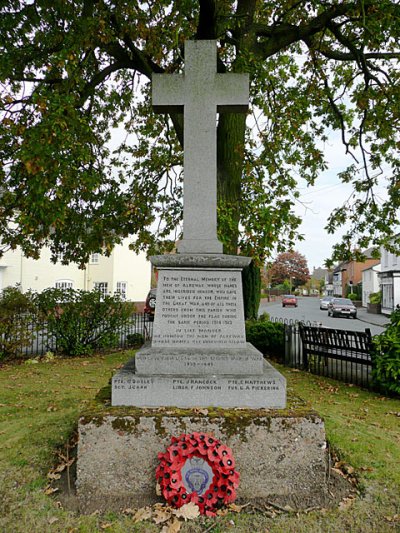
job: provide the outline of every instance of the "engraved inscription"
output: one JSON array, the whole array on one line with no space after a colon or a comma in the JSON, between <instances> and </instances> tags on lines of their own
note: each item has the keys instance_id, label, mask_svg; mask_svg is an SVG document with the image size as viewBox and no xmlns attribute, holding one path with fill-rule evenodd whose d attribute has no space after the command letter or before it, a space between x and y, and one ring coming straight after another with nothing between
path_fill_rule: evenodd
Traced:
<instances>
[{"instance_id":1,"label":"engraved inscription","mask_svg":"<svg viewBox=\"0 0 400 533\"><path fill-rule=\"evenodd\" d=\"M243 305L241 290L241 274L237 271L190 271L162 270L159 275L156 319L153 336L153 346L233 346L245 343L244 332Z\"/></svg>"}]
</instances>

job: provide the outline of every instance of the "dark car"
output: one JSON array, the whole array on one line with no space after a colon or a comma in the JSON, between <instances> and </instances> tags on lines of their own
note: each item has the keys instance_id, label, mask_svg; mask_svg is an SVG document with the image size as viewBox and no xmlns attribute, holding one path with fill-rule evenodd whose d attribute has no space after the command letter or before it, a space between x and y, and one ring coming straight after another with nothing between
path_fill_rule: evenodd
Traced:
<instances>
[{"instance_id":1,"label":"dark car","mask_svg":"<svg viewBox=\"0 0 400 533\"><path fill-rule=\"evenodd\" d=\"M345 316L350 317L357 318L357 309L349 298L333 298L331 302L328 305L328 316L336 317L339 316Z\"/></svg>"},{"instance_id":2,"label":"dark car","mask_svg":"<svg viewBox=\"0 0 400 533\"><path fill-rule=\"evenodd\" d=\"M154 321L154 317L156 304L156 289L151 289L148 294L146 300L144 310L145 318L146 318L150 321Z\"/></svg>"},{"instance_id":3,"label":"dark car","mask_svg":"<svg viewBox=\"0 0 400 533\"><path fill-rule=\"evenodd\" d=\"M298 303L297 302L297 297L293 295L284 295L282 299L282 307L291 306L297 307Z\"/></svg>"}]
</instances>

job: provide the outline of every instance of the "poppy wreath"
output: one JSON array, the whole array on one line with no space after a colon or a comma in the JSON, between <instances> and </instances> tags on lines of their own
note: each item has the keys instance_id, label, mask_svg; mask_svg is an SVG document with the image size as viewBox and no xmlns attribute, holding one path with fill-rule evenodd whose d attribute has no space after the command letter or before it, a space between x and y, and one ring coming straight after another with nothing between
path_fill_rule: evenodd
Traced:
<instances>
[{"instance_id":1,"label":"poppy wreath","mask_svg":"<svg viewBox=\"0 0 400 533\"><path fill-rule=\"evenodd\" d=\"M194 432L171 438L171 444L164 453L159 453L158 458L160 462L156 470L156 477L163 496L170 505L178 508L187 503L192 502L198 506L201 514L214 517L216 510L229 503L233 502L236 497L236 490L239 484L239 473L234 470L235 462L230 448L223 444L212 435Z\"/></svg>"}]
</instances>

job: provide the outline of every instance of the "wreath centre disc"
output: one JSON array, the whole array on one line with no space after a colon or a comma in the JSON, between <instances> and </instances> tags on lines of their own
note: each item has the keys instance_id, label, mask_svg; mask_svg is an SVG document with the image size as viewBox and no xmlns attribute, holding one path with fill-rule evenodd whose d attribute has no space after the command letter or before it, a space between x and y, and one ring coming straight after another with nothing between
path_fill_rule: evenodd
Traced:
<instances>
[{"instance_id":1,"label":"wreath centre disc","mask_svg":"<svg viewBox=\"0 0 400 533\"><path fill-rule=\"evenodd\" d=\"M200 496L204 494L209 488L214 477L213 470L207 461L200 457L194 456L187 459L186 460L181 470L181 474L184 487L188 493L195 492Z\"/></svg>"}]
</instances>

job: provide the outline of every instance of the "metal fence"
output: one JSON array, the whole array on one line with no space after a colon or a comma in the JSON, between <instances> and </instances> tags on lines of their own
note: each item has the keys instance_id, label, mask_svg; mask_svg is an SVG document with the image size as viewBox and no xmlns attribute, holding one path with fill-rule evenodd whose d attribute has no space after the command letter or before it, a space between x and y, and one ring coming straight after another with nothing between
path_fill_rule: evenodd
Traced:
<instances>
[{"instance_id":1,"label":"metal fence","mask_svg":"<svg viewBox=\"0 0 400 533\"><path fill-rule=\"evenodd\" d=\"M326 328L316 323L304 322L296 322L291 320L273 319L273 321L283 323L285 327L285 342L283 363L287 366L300 369L342 381L366 387L372 387L371 373L372 363L370 352L371 350L372 338L370 330L367 328L362 332Z\"/></svg>"},{"instance_id":2,"label":"metal fence","mask_svg":"<svg viewBox=\"0 0 400 533\"><path fill-rule=\"evenodd\" d=\"M15 351L11 355L21 358L26 358L45 355L48 352L59 353L59 341L56 335L52 334L48 326L47 321L31 315L28 320L25 316L20 318L20 323L14 323L11 332L4 332L0 337L0 357L2 351L12 350L12 346L15 345ZM145 314L141 313L135 313L122 325L114 332L116 336L113 347L125 349L137 344L140 340L137 335L142 336L143 340L146 341L151 339L153 330L153 322L149 320ZM104 329L108 325L104 323Z\"/></svg>"},{"instance_id":3,"label":"metal fence","mask_svg":"<svg viewBox=\"0 0 400 533\"><path fill-rule=\"evenodd\" d=\"M272 318L271 321L284 323L284 356L282 361L285 365L358 385L366 387L371 387L371 371L372 365L370 353L371 343L371 332L367 329L363 332L348 331L326 328L314 323ZM25 336L27 340L25 344L19 347L18 351L15 355L24 358L43 355L49 351L55 353L59 352L57 337L50 332L46 321L33 318L29 321L25 321L14 330ZM151 340L153 332L153 323L142 313L135 313L115 332L116 336L114 347L125 349L136 345L142 340ZM0 345L4 338L4 332L2 340L0 336Z\"/></svg>"}]
</instances>

